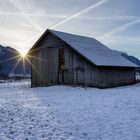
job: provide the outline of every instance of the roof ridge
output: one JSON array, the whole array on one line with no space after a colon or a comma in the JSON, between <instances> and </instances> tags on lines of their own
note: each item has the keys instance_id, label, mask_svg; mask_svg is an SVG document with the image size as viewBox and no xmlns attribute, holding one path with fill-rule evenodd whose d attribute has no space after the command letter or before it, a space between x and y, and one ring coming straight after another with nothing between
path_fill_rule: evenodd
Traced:
<instances>
[{"instance_id":1,"label":"roof ridge","mask_svg":"<svg viewBox=\"0 0 140 140\"><path fill-rule=\"evenodd\" d=\"M93 37L81 35L67 32L65 32L57 30L47 29L47 30L51 32L52 31L53 32L57 32L66 34L76 36L82 37L90 39L93 39L99 42L98 40L97 40Z\"/></svg>"}]
</instances>

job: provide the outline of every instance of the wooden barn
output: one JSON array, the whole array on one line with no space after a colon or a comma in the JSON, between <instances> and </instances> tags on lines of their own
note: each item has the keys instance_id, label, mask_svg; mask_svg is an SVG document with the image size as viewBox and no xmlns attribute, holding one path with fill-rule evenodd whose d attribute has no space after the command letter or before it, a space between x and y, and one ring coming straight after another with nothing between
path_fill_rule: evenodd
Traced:
<instances>
[{"instance_id":1,"label":"wooden barn","mask_svg":"<svg viewBox=\"0 0 140 140\"><path fill-rule=\"evenodd\" d=\"M41 86L45 86L59 84L72 85L76 85L89 86L103 88L133 84L135 83L135 68L137 66L120 55L117 52L110 49L98 41L92 38L75 35L58 31L50 30L48 29L40 38L31 49L29 52L31 56L32 69L31 70L31 83L32 87Z\"/></svg>"}]
</instances>

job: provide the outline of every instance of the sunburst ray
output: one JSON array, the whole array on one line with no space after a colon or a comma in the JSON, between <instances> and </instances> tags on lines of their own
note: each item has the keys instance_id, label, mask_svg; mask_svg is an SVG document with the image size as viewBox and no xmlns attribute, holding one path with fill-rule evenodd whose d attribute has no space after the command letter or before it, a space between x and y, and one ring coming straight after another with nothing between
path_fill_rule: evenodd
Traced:
<instances>
[{"instance_id":1,"label":"sunburst ray","mask_svg":"<svg viewBox=\"0 0 140 140\"><path fill-rule=\"evenodd\" d=\"M39 73L38 71L28 58L26 55L25 58L29 63L36 72Z\"/></svg>"},{"instance_id":2,"label":"sunburst ray","mask_svg":"<svg viewBox=\"0 0 140 140\"><path fill-rule=\"evenodd\" d=\"M0 61L0 63L3 63L11 60L18 59L16 58L20 57L20 55L17 55L17 56L9 58L9 59L4 60Z\"/></svg>"},{"instance_id":3,"label":"sunburst ray","mask_svg":"<svg viewBox=\"0 0 140 140\"><path fill-rule=\"evenodd\" d=\"M12 74L21 60L23 58L21 57L20 57L17 62L14 66L12 70L11 71Z\"/></svg>"}]
</instances>

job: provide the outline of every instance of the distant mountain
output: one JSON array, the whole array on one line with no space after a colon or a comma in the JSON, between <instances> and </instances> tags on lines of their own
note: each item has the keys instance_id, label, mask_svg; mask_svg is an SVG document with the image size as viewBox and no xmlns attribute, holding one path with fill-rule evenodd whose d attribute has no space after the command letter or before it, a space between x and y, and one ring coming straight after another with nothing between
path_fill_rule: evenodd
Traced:
<instances>
[{"instance_id":1,"label":"distant mountain","mask_svg":"<svg viewBox=\"0 0 140 140\"><path fill-rule=\"evenodd\" d=\"M133 56L126 54L128 53L123 52L119 52L121 55L130 61L139 66L140 66L140 60L137 58Z\"/></svg>"},{"instance_id":2,"label":"distant mountain","mask_svg":"<svg viewBox=\"0 0 140 140\"><path fill-rule=\"evenodd\" d=\"M19 58L19 52L16 50L10 47L3 47L1 44L0 46L0 75L5 75L14 74L19 75L20 73L20 75L24 73L23 62L22 58L20 62L19 60L20 56ZM25 74L30 74L30 66L28 62L26 60L25 65ZM18 60L19 62L18 64Z\"/></svg>"}]
</instances>

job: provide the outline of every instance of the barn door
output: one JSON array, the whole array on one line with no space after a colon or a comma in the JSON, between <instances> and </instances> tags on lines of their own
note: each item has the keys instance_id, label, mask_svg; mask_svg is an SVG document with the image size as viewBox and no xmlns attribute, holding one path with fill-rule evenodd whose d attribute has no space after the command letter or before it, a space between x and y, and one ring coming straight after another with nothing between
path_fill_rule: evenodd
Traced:
<instances>
[{"instance_id":1,"label":"barn door","mask_svg":"<svg viewBox=\"0 0 140 140\"><path fill-rule=\"evenodd\" d=\"M77 84L79 85L83 85L85 81L84 82L85 76L85 63L83 58L82 57L78 58L80 59L79 64L77 70Z\"/></svg>"},{"instance_id":2,"label":"barn door","mask_svg":"<svg viewBox=\"0 0 140 140\"><path fill-rule=\"evenodd\" d=\"M84 71L80 69L77 71L77 84L79 85L83 85L84 83Z\"/></svg>"},{"instance_id":3,"label":"barn door","mask_svg":"<svg viewBox=\"0 0 140 140\"><path fill-rule=\"evenodd\" d=\"M84 83L84 74L85 74L83 70L77 69L75 69L73 74L74 78L74 82L73 80L74 84L75 85L83 85Z\"/></svg>"},{"instance_id":4,"label":"barn door","mask_svg":"<svg viewBox=\"0 0 140 140\"><path fill-rule=\"evenodd\" d=\"M54 48L48 48L47 59L47 82L52 84L56 84L57 82L58 68L58 50Z\"/></svg>"}]
</instances>

